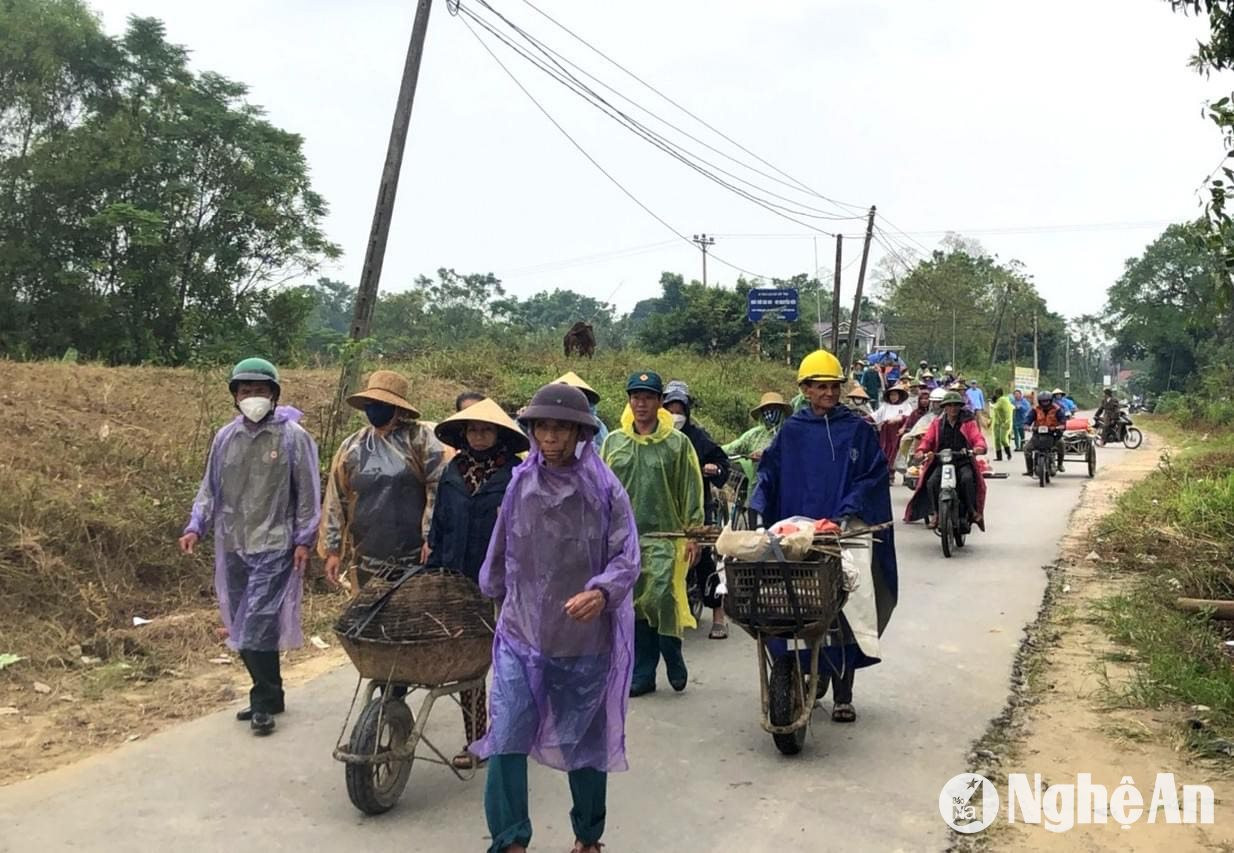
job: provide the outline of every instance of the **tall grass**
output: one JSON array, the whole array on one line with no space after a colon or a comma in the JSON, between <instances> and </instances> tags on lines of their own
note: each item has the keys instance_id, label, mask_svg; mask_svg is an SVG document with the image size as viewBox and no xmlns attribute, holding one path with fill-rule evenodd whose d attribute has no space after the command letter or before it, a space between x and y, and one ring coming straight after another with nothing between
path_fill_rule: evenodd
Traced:
<instances>
[{"instance_id":1,"label":"tall grass","mask_svg":"<svg viewBox=\"0 0 1234 853\"><path fill-rule=\"evenodd\" d=\"M174 544L184 525L215 429L236 415L226 387L226 369L110 368L73 363L3 363L4 387L0 389L0 505L0 652L15 652L36 659L55 658L66 648L130 624L133 615L150 617L213 605L212 566L208 550L192 558L180 556ZM785 365L732 357L708 358L687 354L598 353L594 360L570 360L536 348L506 349L482 343L379 366L400 370L410 379L412 400L430 420L451 414L456 394L471 387L514 409L526 403L537 388L573 368L602 394L601 415L615 427L625 403L624 386L630 372L650 370L688 382L699 403L697 418L720 441L734 437L751 424L749 410L765 390L793 393L794 372ZM283 401L304 411L303 425L317 436L324 435L337 382L335 369L285 370ZM360 413L352 411L348 429L360 426ZM334 447L322 447L323 460L329 460Z\"/></svg>"},{"instance_id":2,"label":"tall grass","mask_svg":"<svg viewBox=\"0 0 1234 853\"><path fill-rule=\"evenodd\" d=\"M1130 582L1121 593L1103 601L1100 613L1113 638L1132 647L1138 662L1132 682L1122 697L1129 703L1142 706L1197 705L1209 707L1207 727L1189 734L1190 742L1200 751L1224 747L1221 739L1234 738L1234 665L1223 644L1234 636L1225 624L1181 611L1174 605L1177 597L1234 600L1234 433L1224 432L1204 439L1192 430L1189 444L1175 457L1166 457L1157 471L1127 491L1099 529L1104 549L1118 561L1119 570L1131 572Z\"/></svg>"}]
</instances>

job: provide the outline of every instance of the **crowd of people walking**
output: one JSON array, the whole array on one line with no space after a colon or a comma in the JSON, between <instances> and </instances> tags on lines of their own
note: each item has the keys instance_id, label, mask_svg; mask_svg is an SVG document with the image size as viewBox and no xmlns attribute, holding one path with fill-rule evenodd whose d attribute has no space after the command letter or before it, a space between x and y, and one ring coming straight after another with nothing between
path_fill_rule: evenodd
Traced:
<instances>
[{"instance_id":1,"label":"crowd of people walking","mask_svg":"<svg viewBox=\"0 0 1234 853\"><path fill-rule=\"evenodd\" d=\"M214 537L215 583L228 644L240 654L252 679L249 706L236 715L258 734L269 735L285 705L278 651L300 645L301 578L315 548L329 582L358 591L378 576L423 566L460 572L500 606L492 652L491 686L461 695L465 742L451 762L461 771L487 764L485 809L494 851L524 851L533 833L528 812L527 757L568 774L577 851L598 851L605 824L607 773L627 769L624 730L628 701L657 691L661 669L671 690L683 692L690 683L682 636L697 624L689 603L692 584L712 611L710 639L729 636L715 555L689 534L699 528L724 526L715 498L735 467L744 473L748 513L767 523L796 516L832 520L846 528L888 524L892 519L890 487L913 453L962 448L984 455L989 433L998 459L1032 451L1032 424L1064 424L1075 404L1062 393L985 392L978 382L923 361L914 373L895 358L874 365L858 359L847 372L832 354L819 349L800 362L794 400L767 389L750 413L754 426L722 446L695 419L697 404L687 383L641 368L626 379L624 413L611 432L598 415L599 393L573 371L540 389L514 417L478 391L459 394L454 413L436 425L422 420L406 377L379 369L347 401L365 420L333 453L321 494L317 447L293 407L280 404L283 388L277 367L260 358L237 363L227 382L238 414L216 434L180 548L189 554L209 532ZM879 641L898 599L894 533L886 529L858 561L864 579L842 610L840 641L827 647L833 722L852 723L855 670L879 662ZM923 474L906 518L934 523L939 471ZM985 485L974 467L964 467L958 480L973 523L984 527ZM783 642L772 654L790 654Z\"/></svg>"}]
</instances>

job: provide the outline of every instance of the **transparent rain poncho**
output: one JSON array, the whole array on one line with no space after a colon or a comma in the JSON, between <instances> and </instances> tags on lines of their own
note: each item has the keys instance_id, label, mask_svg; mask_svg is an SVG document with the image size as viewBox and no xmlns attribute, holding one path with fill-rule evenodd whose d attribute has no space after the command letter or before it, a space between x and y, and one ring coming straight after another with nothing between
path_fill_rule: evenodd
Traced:
<instances>
[{"instance_id":1,"label":"transparent rain poncho","mask_svg":"<svg viewBox=\"0 0 1234 853\"><path fill-rule=\"evenodd\" d=\"M445 448L427 425L416 421L404 422L384 436L370 425L345 438L333 458L326 491L321 548L325 555L332 553L383 562L419 558L420 547L427 538L432 519L437 486L447 463Z\"/></svg>"},{"instance_id":2,"label":"transparent rain poncho","mask_svg":"<svg viewBox=\"0 0 1234 853\"><path fill-rule=\"evenodd\" d=\"M280 405L269 419L255 426L240 416L219 430L213 441L206 469L185 530L203 538L210 527L214 528L215 582L222 620L228 631L227 645L233 649L268 651L298 647L302 644L301 617L302 581L292 565L295 546L310 546L316 537L320 503L317 447L311 436L297 423L302 413L291 407Z\"/></svg>"},{"instance_id":3,"label":"transparent rain poncho","mask_svg":"<svg viewBox=\"0 0 1234 853\"><path fill-rule=\"evenodd\" d=\"M587 768L608 772L628 769L625 753L625 720L633 661L632 589L639 574L638 536L627 494L611 471L600 460L591 441L580 441L578 458L569 468L548 468L534 442L531 456L515 470L504 498L479 581L484 594L502 602L494 641L489 733L470 747L475 755L527 754L543 764L564 771ZM564 605L574 595L595 588L605 592L607 609L590 622L582 623L566 615Z\"/></svg>"},{"instance_id":4,"label":"transparent rain poncho","mask_svg":"<svg viewBox=\"0 0 1234 853\"><path fill-rule=\"evenodd\" d=\"M604 445L603 458L626 489L633 507L640 537L642 569L635 591L634 603L636 618L645 620L661 634L681 638L684 629L697 626L689 610L686 583L688 568L685 539L648 538L647 533L679 533L704 524L703 483L697 456L689 440L673 427L671 416L664 408L660 410L657 431L648 435L635 435L633 427L633 415L628 406L622 418L622 430L610 434Z\"/></svg>"}]
</instances>

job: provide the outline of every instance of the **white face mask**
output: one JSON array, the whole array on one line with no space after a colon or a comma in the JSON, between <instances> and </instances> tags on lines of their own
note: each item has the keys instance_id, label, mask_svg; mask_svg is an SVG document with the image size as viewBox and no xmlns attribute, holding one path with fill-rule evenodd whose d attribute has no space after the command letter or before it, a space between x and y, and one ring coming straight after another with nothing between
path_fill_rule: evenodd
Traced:
<instances>
[{"instance_id":1,"label":"white face mask","mask_svg":"<svg viewBox=\"0 0 1234 853\"><path fill-rule=\"evenodd\" d=\"M240 401L237 405L244 416L250 421L254 423L258 423L266 417L271 410L273 405L271 399L261 396L256 397L250 397Z\"/></svg>"},{"instance_id":2,"label":"white face mask","mask_svg":"<svg viewBox=\"0 0 1234 853\"><path fill-rule=\"evenodd\" d=\"M687 416L680 414L672 414L671 416L674 428L677 430L682 430L686 424L687 420Z\"/></svg>"}]
</instances>

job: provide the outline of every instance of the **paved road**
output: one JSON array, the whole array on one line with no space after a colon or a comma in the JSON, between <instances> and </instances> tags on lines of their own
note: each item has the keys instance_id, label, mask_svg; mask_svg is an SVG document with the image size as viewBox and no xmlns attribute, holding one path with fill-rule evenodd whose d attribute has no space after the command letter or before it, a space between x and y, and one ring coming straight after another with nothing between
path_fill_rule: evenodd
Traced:
<instances>
[{"instance_id":1,"label":"paved road","mask_svg":"<svg viewBox=\"0 0 1234 853\"><path fill-rule=\"evenodd\" d=\"M965 769L967 749L1005 705L1011 664L1025 625L1036 615L1054 549L1040 544L1059 541L1085 480L1077 465L1044 490L1019 474L1019 462L995 466L1013 474L1009 480L990 482L989 533L975 535L959 556L944 562L937 539L919 526L897 529L901 598L884 640L884 664L857 673L855 701L861 719L853 726L836 725L819 712L803 754L783 758L759 726L754 644L738 632L722 643L695 632L686 642L691 681L683 695L667 690L633 701L627 729L632 771L610 778L608 843L613 851L942 850L949 840L936 806L941 783ZM464 784L436 765L417 765L400 807L381 818L363 818L346 799L342 767L329 757L355 684L349 667L293 691L276 736L259 742L223 711L80 764L0 790L0 851L180 849L243 851L318 850L481 851L487 847L480 779ZM570 849L569 794L563 775L534 768L531 781L536 850ZM461 744L461 724L453 707L439 706L429 730L446 750ZM896 486L896 504L901 510L908 492Z\"/></svg>"}]
</instances>

